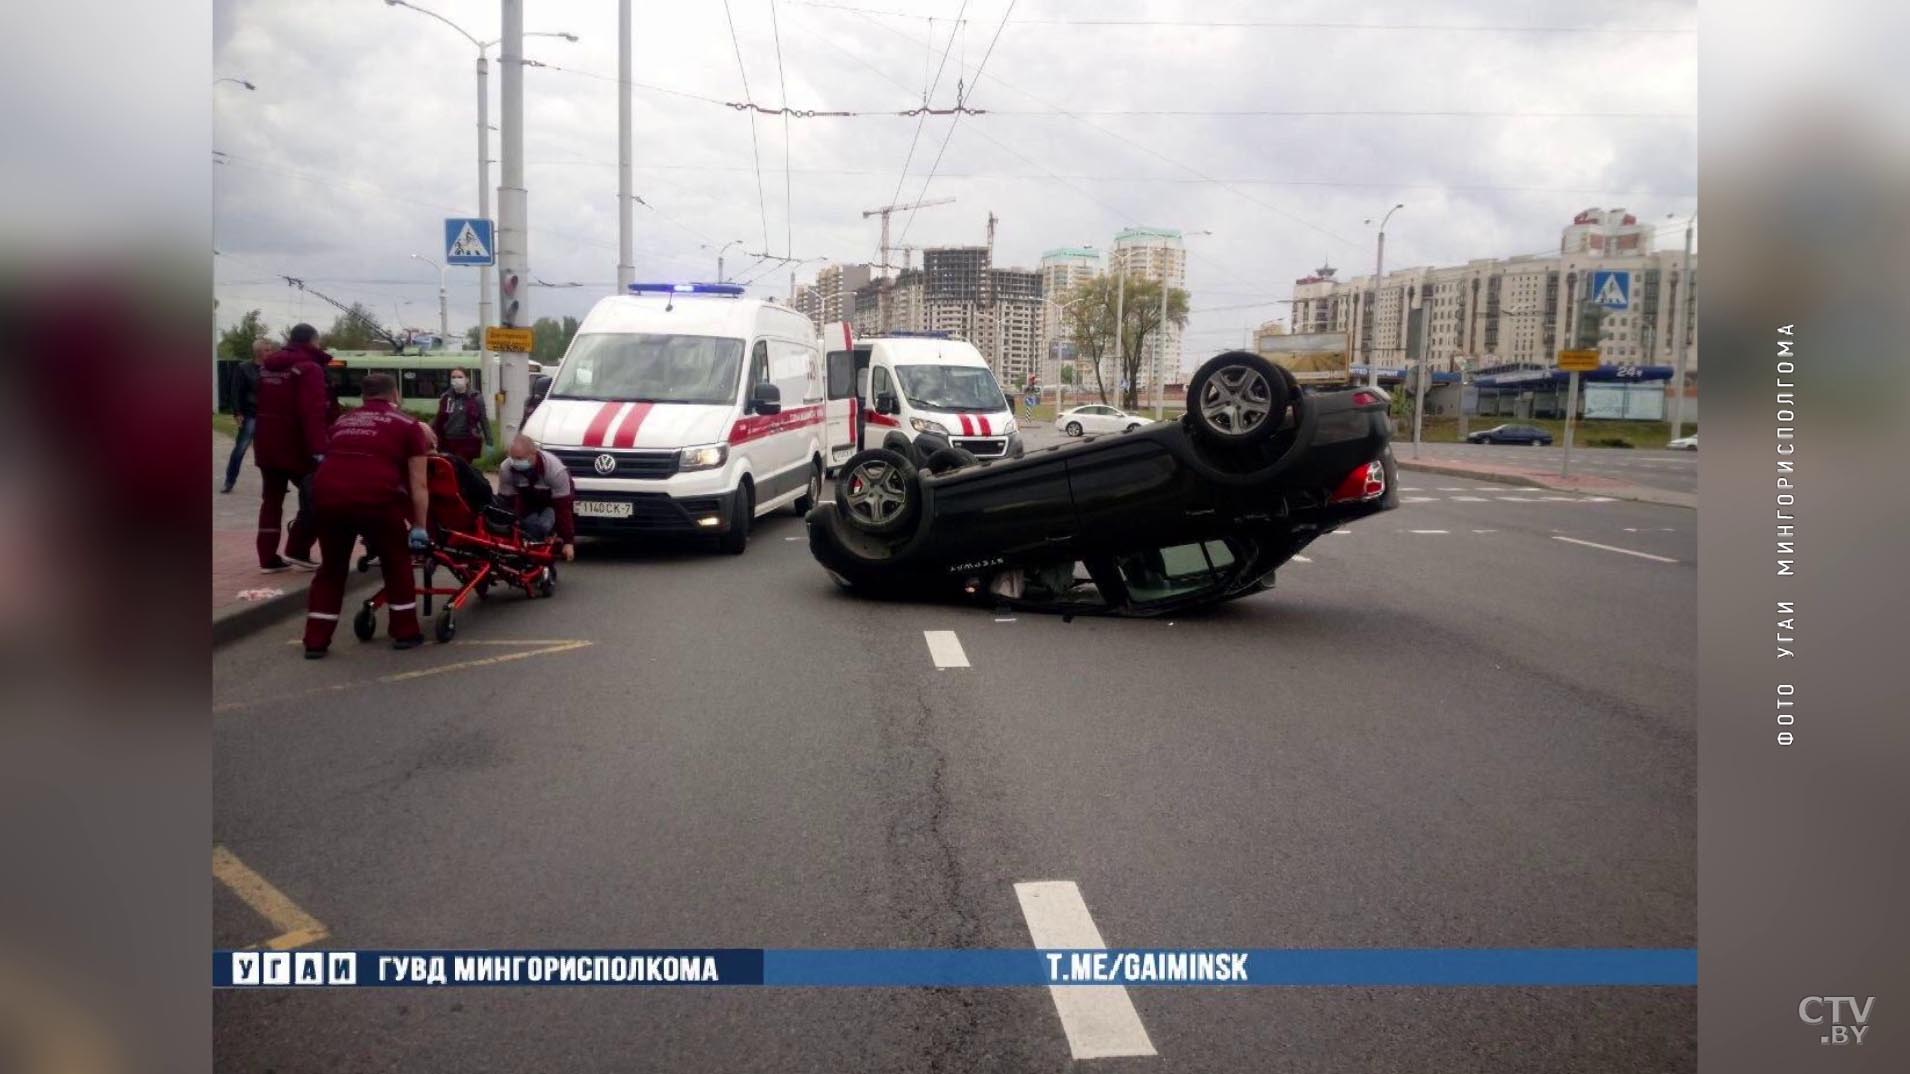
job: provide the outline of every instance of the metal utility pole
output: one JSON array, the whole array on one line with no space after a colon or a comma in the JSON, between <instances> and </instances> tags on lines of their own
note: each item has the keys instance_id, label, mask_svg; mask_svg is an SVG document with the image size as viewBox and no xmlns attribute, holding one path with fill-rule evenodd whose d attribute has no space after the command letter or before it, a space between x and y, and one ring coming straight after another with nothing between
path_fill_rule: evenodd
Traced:
<instances>
[{"instance_id":1,"label":"metal utility pole","mask_svg":"<svg viewBox=\"0 0 1910 1074\"><path fill-rule=\"evenodd\" d=\"M483 219L491 219L491 192L489 179L488 62L481 48L476 62L478 103L477 108L479 217ZM479 268L479 366L483 385L492 394L494 408L498 405L499 389L498 369L485 339L485 329L493 323L493 269L489 264Z\"/></svg>"},{"instance_id":2,"label":"metal utility pole","mask_svg":"<svg viewBox=\"0 0 1910 1074\"><path fill-rule=\"evenodd\" d=\"M523 0L502 0L501 148L497 238L500 294L499 320L505 326L521 326L530 323L528 247L527 242L528 205L524 179L523 132ZM520 432L524 403L529 391L528 355L521 352L501 352L500 360L498 420L500 441L507 444Z\"/></svg>"},{"instance_id":3,"label":"metal utility pole","mask_svg":"<svg viewBox=\"0 0 1910 1074\"><path fill-rule=\"evenodd\" d=\"M903 204L894 204L862 212L862 218L867 219L873 216L879 216L881 220L880 259L880 267L884 276L888 273L891 261L890 226L890 213L900 210L910 210L952 203L957 199L948 197Z\"/></svg>"},{"instance_id":4,"label":"metal utility pole","mask_svg":"<svg viewBox=\"0 0 1910 1074\"><path fill-rule=\"evenodd\" d=\"M632 80L631 0L619 0L619 71L618 94L619 128L619 241L618 294L627 293L634 280L633 247L632 128L631 84Z\"/></svg>"},{"instance_id":5,"label":"metal utility pole","mask_svg":"<svg viewBox=\"0 0 1910 1074\"><path fill-rule=\"evenodd\" d=\"M1116 316L1114 326L1115 372L1117 376L1117 388L1121 393L1121 398L1125 403L1126 390L1118 386L1125 381L1125 364L1123 359L1124 313L1126 267L1124 262L1118 275Z\"/></svg>"},{"instance_id":6,"label":"metal utility pole","mask_svg":"<svg viewBox=\"0 0 1910 1074\"><path fill-rule=\"evenodd\" d=\"M1393 213L1405 207L1402 202L1389 209L1380 222L1377 240L1376 263L1370 300L1373 324L1371 335L1377 336L1379 325L1378 298L1383 272L1385 228ZM1366 345L1369 387L1378 387L1376 344L1369 338Z\"/></svg>"},{"instance_id":7,"label":"metal utility pole","mask_svg":"<svg viewBox=\"0 0 1910 1074\"><path fill-rule=\"evenodd\" d=\"M1424 321L1430 311L1426 305L1421 305L1421 328L1416 367L1413 440L1413 458L1419 458L1423 432L1423 420L1425 404L1426 383L1429 377L1427 354L1430 330Z\"/></svg>"},{"instance_id":8,"label":"metal utility pole","mask_svg":"<svg viewBox=\"0 0 1910 1074\"><path fill-rule=\"evenodd\" d=\"M1695 214L1687 222L1684 237L1684 246L1680 274L1680 288L1682 293L1677 305L1673 330L1675 334L1675 363L1671 439L1683 437L1685 388L1687 369L1686 342L1688 325L1693 323L1691 308L1693 290L1691 270L1691 260Z\"/></svg>"}]
</instances>

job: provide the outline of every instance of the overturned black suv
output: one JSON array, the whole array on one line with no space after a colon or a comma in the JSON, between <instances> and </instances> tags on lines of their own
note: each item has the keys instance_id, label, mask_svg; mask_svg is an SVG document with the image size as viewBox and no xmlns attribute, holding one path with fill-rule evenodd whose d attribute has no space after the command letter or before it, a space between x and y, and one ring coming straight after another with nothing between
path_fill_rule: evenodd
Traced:
<instances>
[{"instance_id":1,"label":"overturned black suv","mask_svg":"<svg viewBox=\"0 0 1910 1074\"><path fill-rule=\"evenodd\" d=\"M1303 394L1290 373L1254 353L1228 352L1207 361L1189 382L1187 414L1179 420L1028 452L1019 458L981 463L955 447L934 452L922 466L887 448L862 451L842 465L832 502L821 503L806 516L811 552L838 584L856 593L908 599L964 599L984 604L1072 614L1158 615L1245 596L1271 587L1274 571L1322 533L1397 505L1388 397L1375 387Z\"/></svg>"}]
</instances>

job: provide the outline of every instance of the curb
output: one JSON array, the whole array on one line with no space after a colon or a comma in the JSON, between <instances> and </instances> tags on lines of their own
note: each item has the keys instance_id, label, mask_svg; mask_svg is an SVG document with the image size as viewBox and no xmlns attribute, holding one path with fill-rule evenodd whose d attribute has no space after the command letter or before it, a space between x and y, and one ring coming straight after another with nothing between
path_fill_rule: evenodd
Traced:
<instances>
[{"instance_id":1,"label":"curb","mask_svg":"<svg viewBox=\"0 0 1910 1074\"><path fill-rule=\"evenodd\" d=\"M253 602L241 602L214 609L212 616L212 646L214 650L259 633L302 612L307 606L309 583L269 599ZM350 607L355 593L383 579L376 571L363 574L354 570L347 573L344 606Z\"/></svg>"},{"instance_id":2,"label":"curb","mask_svg":"<svg viewBox=\"0 0 1910 1074\"><path fill-rule=\"evenodd\" d=\"M1590 489L1548 482L1536 475L1483 470L1456 464L1395 459L1396 466L1401 469L1553 491L1608 496L1612 498L1696 510L1697 502L1694 494L1623 485L1604 489Z\"/></svg>"}]
</instances>

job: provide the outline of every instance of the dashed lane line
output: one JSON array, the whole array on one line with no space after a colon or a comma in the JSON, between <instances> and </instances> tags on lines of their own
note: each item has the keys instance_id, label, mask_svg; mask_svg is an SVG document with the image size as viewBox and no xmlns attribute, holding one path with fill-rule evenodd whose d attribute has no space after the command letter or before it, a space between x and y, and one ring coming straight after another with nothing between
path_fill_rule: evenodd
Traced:
<instances>
[{"instance_id":1,"label":"dashed lane line","mask_svg":"<svg viewBox=\"0 0 1910 1074\"><path fill-rule=\"evenodd\" d=\"M1452 502L1482 503L1489 502L1486 498L1474 496L1454 496L1450 498Z\"/></svg>"},{"instance_id":2,"label":"dashed lane line","mask_svg":"<svg viewBox=\"0 0 1910 1074\"><path fill-rule=\"evenodd\" d=\"M959 668L966 668L971 666L959 639L954 631L944 630L925 630L923 634L933 662L938 669Z\"/></svg>"},{"instance_id":3,"label":"dashed lane line","mask_svg":"<svg viewBox=\"0 0 1910 1074\"><path fill-rule=\"evenodd\" d=\"M1291 557L1292 561L1305 564L1313 562L1310 558L1303 555L1296 554Z\"/></svg>"},{"instance_id":4,"label":"dashed lane line","mask_svg":"<svg viewBox=\"0 0 1910 1074\"><path fill-rule=\"evenodd\" d=\"M1157 1055L1157 1053L1124 986L1114 985L1050 985L1050 991L1074 1060ZM1070 880L1015 883L1015 891L1035 949L1103 950L1107 946L1087 909L1077 885Z\"/></svg>"},{"instance_id":5,"label":"dashed lane line","mask_svg":"<svg viewBox=\"0 0 1910 1074\"><path fill-rule=\"evenodd\" d=\"M1406 532L1424 535L1444 535L1450 532L1444 529L1413 529Z\"/></svg>"},{"instance_id":6,"label":"dashed lane line","mask_svg":"<svg viewBox=\"0 0 1910 1074\"><path fill-rule=\"evenodd\" d=\"M252 909L278 929L279 934L255 946L273 950L287 950L319 941L330 935L326 927L295 904L285 895L223 847L215 845L212 851L212 871L214 876Z\"/></svg>"},{"instance_id":7,"label":"dashed lane line","mask_svg":"<svg viewBox=\"0 0 1910 1074\"><path fill-rule=\"evenodd\" d=\"M1676 559L1624 548L1597 543L1559 535L1552 535L1552 539L1664 563L1674 564L1680 562Z\"/></svg>"}]
</instances>

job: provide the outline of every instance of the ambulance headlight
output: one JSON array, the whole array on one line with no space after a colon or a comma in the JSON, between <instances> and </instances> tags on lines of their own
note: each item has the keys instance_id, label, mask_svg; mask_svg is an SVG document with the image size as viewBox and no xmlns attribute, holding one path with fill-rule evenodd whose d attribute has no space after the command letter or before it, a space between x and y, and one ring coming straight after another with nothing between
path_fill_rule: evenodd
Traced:
<instances>
[{"instance_id":1,"label":"ambulance headlight","mask_svg":"<svg viewBox=\"0 0 1910 1074\"><path fill-rule=\"evenodd\" d=\"M1018 426L1011 415L1006 420L1003 430L1003 435L1010 435L1015 434L1018 430Z\"/></svg>"},{"instance_id":2,"label":"ambulance headlight","mask_svg":"<svg viewBox=\"0 0 1910 1074\"><path fill-rule=\"evenodd\" d=\"M918 433L931 433L946 436L950 435L948 430L939 423L913 416L910 420L911 427Z\"/></svg>"},{"instance_id":3,"label":"ambulance headlight","mask_svg":"<svg viewBox=\"0 0 1910 1074\"><path fill-rule=\"evenodd\" d=\"M720 468L727 461L728 444L724 443L686 447L679 451L678 467L680 471L696 471Z\"/></svg>"}]
</instances>

